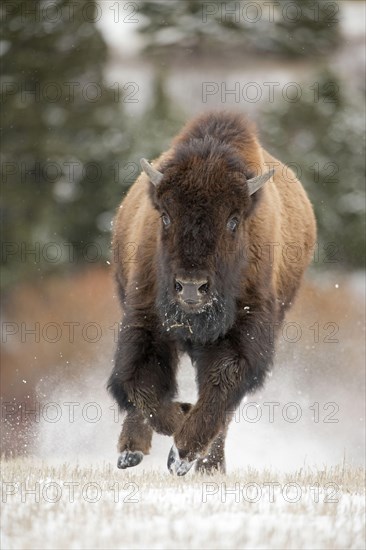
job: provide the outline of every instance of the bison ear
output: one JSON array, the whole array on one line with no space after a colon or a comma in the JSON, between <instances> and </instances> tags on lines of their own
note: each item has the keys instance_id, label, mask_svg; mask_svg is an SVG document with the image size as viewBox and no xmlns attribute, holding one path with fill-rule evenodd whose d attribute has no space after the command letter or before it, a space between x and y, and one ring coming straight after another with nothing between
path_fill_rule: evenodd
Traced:
<instances>
[{"instance_id":1,"label":"bison ear","mask_svg":"<svg viewBox=\"0 0 366 550\"><path fill-rule=\"evenodd\" d=\"M157 170L152 167L152 166L146 159L142 158L140 161L140 166L141 164L142 169L149 178L149 179L154 186L157 187L160 183L163 177L163 174Z\"/></svg>"},{"instance_id":2,"label":"bison ear","mask_svg":"<svg viewBox=\"0 0 366 550\"><path fill-rule=\"evenodd\" d=\"M251 179L247 180L247 184L249 193L249 195L251 195L260 189L273 175L275 171L273 168L266 173L255 177Z\"/></svg>"}]
</instances>

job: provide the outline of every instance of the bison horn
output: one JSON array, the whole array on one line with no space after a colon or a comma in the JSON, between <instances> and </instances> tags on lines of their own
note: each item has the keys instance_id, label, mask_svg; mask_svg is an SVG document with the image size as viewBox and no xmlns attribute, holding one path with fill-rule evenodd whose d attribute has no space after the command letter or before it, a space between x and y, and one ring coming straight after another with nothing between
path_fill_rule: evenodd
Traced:
<instances>
[{"instance_id":1,"label":"bison horn","mask_svg":"<svg viewBox=\"0 0 366 550\"><path fill-rule=\"evenodd\" d=\"M251 195L261 188L273 175L275 171L273 168L266 173L255 177L247 181L249 195Z\"/></svg>"},{"instance_id":2,"label":"bison horn","mask_svg":"<svg viewBox=\"0 0 366 550\"><path fill-rule=\"evenodd\" d=\"M140 160L140 164L143 170L149 178L152 183L157 187L160 183L163 177L163 174L157 170L152 167L152 165L145 159L143 158Z\"/></svg>"}]
</instances>

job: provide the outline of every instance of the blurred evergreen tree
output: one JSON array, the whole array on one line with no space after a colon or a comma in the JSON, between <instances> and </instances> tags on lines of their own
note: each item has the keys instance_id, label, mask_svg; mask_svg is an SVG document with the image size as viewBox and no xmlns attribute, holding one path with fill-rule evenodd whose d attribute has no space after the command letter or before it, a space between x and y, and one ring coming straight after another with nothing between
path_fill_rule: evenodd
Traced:
<instances>
[{"instance_id":1,"label":"blurred evergreen tree","mask_svg":"<svg viewBox=\"0 0 366 550\"><path fill-rule=\"evenodd\" d=\"M186 121L186 116L181 107L176 104L170 97L166 89L167 74L162 68L156 68L154 72L154 78L152 84L152 89L151 102L139 118L130 118L129 124L131 140L131 152L140 172L139 161L140 157L145 157L151 160L155 158L168 148L173 138L181 128Z\"/></svg>"},{"instance_id":2,"label":"blurred evergreen tree","mask_svg":"<svg viewBox=\"0 0 366 550\"><path fill-rule=\"evenodd\" d=\"M241 54L247 52L260 54L264 52L277 55L298 57L327 54L340 44L338 5L336 2L324 2L318 0L275 0L264 3L212 0L169 0L148 0L139 2L139 11L145 18L144 24L140 26L139 31L145 38L145 54L153 56L173 57L179 51L188 55L197 54L227 53L232 56L234 52Z\"/></svg>"},{"instance_id":3,"label":"blurred evergreen tree","mask_svg":"<svg viewBox=\"0 0 366 550\"><path fill-rule=\"evenodd\" d=\"M161 0L149 0L139 2L139 11L145 18L145 23L139 27L139 32L145 36L145 54L159 58L176 55L177 51L181 51L189 55L210 53L214 49L234 47L239 45L243 47L245 43L250 41L251 28L237 11L238 2L231 0L224 3L219 0L215 0L208 2L204 0L172 0L168 2ZM226 15L221 15L224 8ZM243 34L243 29L246 29L246 35Z\"/></svg>"},{"instance_id":4,"label":"blurred evergreen tree","mask_svg":"<svg viewBox=\"0 0 366 550\"><path fill-rule=\"evenodd\" d=\"M1 85L2 95L2 181L5 200L2 205L3 235L4 244L2 258L5 262L2 280L3 286L27 274L54 268L61 261L69 262L72 258L92 261L95 256L101 259L108 253L110 210L115 207L121 191L115 184L111 165L128 147L126 134L122 131L120 101L116 87L108 87L102 78L107 55L106 45L95 24L99 14L95 3L88 0L60 0L50 3L38 0L13 0L3 6L2 31L3 48ZM49 242L59 243L63 252L59 262L48 261L57 250L46 246ZM98 244L87 255L84 246L92 242ZM25 252L39 246L41 253L34 256ZM73 254L63 243L72 243Z\"/></svg>"},{"instance_id":5,"label":"blurred evergreen tree","mask_svg":"<svg viewBox=\"0 0 366 550\"><path fill-rule=\"evenodd\" d=\"M264 142L272 153L286 163L294 163L294 168L311 196L317 218L320 252L319 263L327 268L342 265L346 267L364 267L365 237L365 155L364 117L359 113L363 100L355 94L350 98L342 92L344 85L331 71L325 69L315 77L315 83L303 93L299 101L294 102L282 100L261 112L261 134Z\"/></svg>"},{"instance_id":6,"label":"blurred evergreen tree","mask_svg":"<svg viewBox=\"0 0 366 550\"><path fill-rule=\"evenodd\" d=\"M274 14L275 24L270 30L269 41L258 42L258 49L271 51L271 53L299 57L326 55L338 47L341 42L341 37L339 25L339 6L337 2L325 2L321 0L280 0L274 3Z\"/></svg>"},{"instance_id":7,"label":"blurred evergreen tree","mask_svg":"<svg viewBox=\"0 0 366 550\"><path fill-rule=\"evenodd\" d=\"M248 11L249 18L232 16L238 3L232 0L227 2L198 0L142 1L138 4L143 24L139 31L146 37L146 54L157 55L151 102L141 115L127 115L121 107L123 102L115 85L108 87L103 78L107 55L106 45L95 24L98 14L98 4L89 0L57 0L50 2L39 0L11 0L3 9L1 52L2 56L2 176L4 200L1 207L5 256L15 251L4 265L2 283L6 285L22 277L60 267L60 260L69 268L79 260L105 259L109 256L110 221L121 197L140 171L139 159L143 156L152 160L165 149L186 118L169 96L165 88L167 69L163 70L165 57L178 52L215 54L218 50L231 54L274 52L280 56L309 56L328 53L339 41L338 13L329 12L329 3L312 0L300 0L273 2L274 22L266 21L264 7L259 23L249 22L256 15ZM266 110L261 121L263 136L270 149L284 161L298 163L303 169L302 179L310 192L317 212L320 240L324 243L334 242L342 245L343 262L351 266L361 265L363 194L362 120L359 115L356 97L351 99L335 92L338 82L334 75L325 71L318 79L318 90L296 103L281 102ZM35 257L21 252L20 248L31 251L38 242L41 249L50 242L58 243L65 254L54 263L47 258L48 251ZM69 265L70 251L63 243L72 243L75 262ZM86 255L86 243L94 243L99 247Z\"/></svg>"}]
</instances>

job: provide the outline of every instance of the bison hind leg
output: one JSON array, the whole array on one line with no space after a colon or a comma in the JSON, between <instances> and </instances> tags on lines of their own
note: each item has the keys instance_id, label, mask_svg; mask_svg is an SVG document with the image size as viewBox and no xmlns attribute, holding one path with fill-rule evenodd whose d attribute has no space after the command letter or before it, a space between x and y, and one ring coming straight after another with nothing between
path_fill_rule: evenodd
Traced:
<instances>
[{"instance_id":1,"label":"bison hind leg","mask_svg":"<svg viewBox=\"0 0 366 550\"><path fill-rule=\"evenodd\" d=\"M205 456L197 460L195 467L195 471L199 473L205 474L226 473L225 454L225 444L226 432L220 432L210 445L208 452Z\"/></svg>"}]
</instances>

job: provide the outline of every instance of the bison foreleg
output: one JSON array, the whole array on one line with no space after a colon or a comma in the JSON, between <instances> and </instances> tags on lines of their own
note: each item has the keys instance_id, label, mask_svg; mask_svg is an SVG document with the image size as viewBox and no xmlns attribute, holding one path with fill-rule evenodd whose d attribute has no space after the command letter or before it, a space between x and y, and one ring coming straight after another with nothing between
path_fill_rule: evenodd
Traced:
<instances>
[{"instance_id":1,"label":"bison foreleg","mask_svg":"<svg viewBox=\"0 0 366 550\"><path fill-rule=\"evenodd\" d=\"M138 465L142 460L144 455L148 454L150 450L153 431L151 427L141 414L136 408L132 408L127 413L127 415L124 421L118 443L118 450L120 454L117 464L118 468L124 469Z\"/></svg>"},{"instance_id":2,"label":"bison foreleg","mask_svg":"<svg viewBox=\"0 0 366 550\"><path fill-rule=\"evenodd\" d=\"M214 474L218 472L225 473L226 469L225 458L225 442L227 430L225 427L214 439L203 457L196 460L190 461L186 459L181 459L178 450L174 444L168 456L167 467L172 474L176 474L180 476L185 475L195 463L195 471L199 473Z\"/></svg>"},{"instance_id":3,"label":"bison foreleg","mask_svg":"<svg viewBox=\"0 0 366 550\"><path fill-rule=\"evenodd\" d=\"M143 459L144 455L149 454L153 431L151 424L135 406L128 410L126 417L124 421L118 443L118 450L120 454L117 463L117 468L124 469L138 465ZM180 419L179 426L182 422L183 416L189 409L192 405L175 402L170 404L174 408L179 409L178 414Z\"/></svg>"},{"instance_id":4,"label":"bison foreleg","mask_svg":"<svg viewBox=\"0 0 366 550\"><path fill-rule=\"evenodd\" d=\"M235 409L246 394L261 386L272 362L274 347L272 335L268 330L269 322L265 315L257 314L257 327L248 322L237 325L227 337L216 344L205 348L196 349L193 353L192 357L197 369L197 376L199 387L199 398L196 404L187 415L181 427L175 434L174 439L176 451L172 451L169 470L183 475L189 470L195 460L210 457L210 446L214 449L214 441L225 429ZM174 454L175 460L171 459Z\"/></svg>"},{"instance_id":5,"label":"bison foreleg","mask_svg":"<svg viewBox=\"0 0 366 550\"><path fill-rule=\"evenodd\" d=\"M191 406L190 404L174 402L172 400L176 392L176 372L178 359L175 347L166 341L162 342L152 333L136 323L126 321L120 332L115 358L115 365L109 380L108 387L111 393L116 400L121 410L130 411L138 411L140 419L138 425L141 431L142 421L146 422L148 427L164 435L173 435L181 425ZM136 423L136 413L130 417L128 413L126 420L126 428L128 437L133 429L128 427ZM122 430L122 442L125 440Z\"/></svg>"},{"instance_id":6,"label":"bison foreleg","mask_svg":"<svg viewBox=\"0 0 366 550\"><path fill-rule=\"evenodd\" d=\"M227 424L226 415L225 404L219 389L215 387L212 395L207 402L204 397L200 397L195 405L187 415L181 427L175 434L174 439L175 443L168 457L168 469L173 473L180 475L187 473L197 459L204 458L210 454L210 445L214 445L214 440L224 431ZM205 394L206 398L208 394L207 389ZM227 414L231 416L231 412Z\"/></svg>"},{"instance_id":7,"label":"bison foreleg","mask_svg":"<svg viewBox=\"0 0 366 550\"><path fill-rule=\"evenodd\" d=\"M213 474L219 472L224 473L226 472L225 453L225 443L227 432L227 430L231 417L227 418L227 423L224 430L220 431L219 433L210 445L208 451L204 457L200 458L196 461L195 468L196 472L208 474Z\"/></svg>"}]
</instances>

